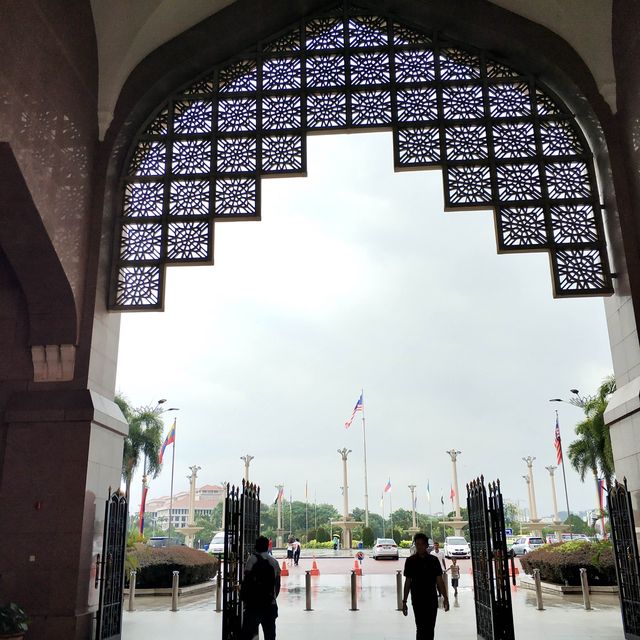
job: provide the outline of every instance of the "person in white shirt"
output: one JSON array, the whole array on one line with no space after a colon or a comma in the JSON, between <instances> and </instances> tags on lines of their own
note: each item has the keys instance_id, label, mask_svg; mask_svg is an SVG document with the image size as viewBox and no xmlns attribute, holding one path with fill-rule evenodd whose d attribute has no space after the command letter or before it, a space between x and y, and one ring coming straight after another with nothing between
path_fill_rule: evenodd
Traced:
<instances>
[{"instance_id":1,"label":"person in white shirt","mask_svg":"<svg viewBox=\"0 0 640 640\"><path fill-rule=\"evenodd\" d=\"M298 538L296 538L292 544L293 548L293 555L294 565L298 567L301 551L301 546L300 542Z\"/></svg>"},{"instance_id":2,"label":"person in white shirt","mask_svg":"<svg viewBox=\"0 0 640 640\"><path fill-rule=\"evenodd\" d=\"M440 548L439 542L435 542L433 549L430 554L436 556L439 560L443 573L447 571L444 552Z\"/></svg>"}]
</instances>

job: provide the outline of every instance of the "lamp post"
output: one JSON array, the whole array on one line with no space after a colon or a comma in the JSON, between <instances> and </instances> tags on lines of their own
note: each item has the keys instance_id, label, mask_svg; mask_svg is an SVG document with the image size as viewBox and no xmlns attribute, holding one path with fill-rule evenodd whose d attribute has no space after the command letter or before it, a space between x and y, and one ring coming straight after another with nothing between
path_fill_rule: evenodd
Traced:
<instances>
[{"instance_id":1,"label":"lamp post","mask_svg":"<svg viewBox=\"0 0 640 640\"><path fill-rule=\"evenodd\" d=\"M537 507L536 502L534 482L533 473L533 463L536 458L531 456L527 456L522 458L526 463L528 467L529 483L531 506L531 522L538 522Z\"/></svg>"},{"instance_id":2,"label":"lamp post","mask_svg":"<svg viewBox=\"0 0 640 640\"><path fill-rule=\"evenodd\" d=\"M343 509L344 531L343 547L347 549L351 549L351 541L350 530L347 523L348 519L348 513L349 509L348 502L348 480L347 461L348 455L352 450L344 448L337 451L341 456L343 463Z\"/></svg>"},{"instance_id":3,"label":"lamp post","mask_svg":"<svg viewBox=\"0 0 640 640\"><path fill-rule=\"evenodd\" d=\"M407 486L411 493L412 515L412 526L411 531L414 532L418 531L416 516L416 510L415 493L416 485L412 484Z\"/></svg>"},{"instance_id":4,"label":"lamp post","mask_svg":"<svg viewBox=\"0 0 640 640\"><path fill-rule=\"evenodd\" d=\"M560 521L558 513L557 500L555 478L555 471L558 467L551 465L544 468L550 473L552 494L552 498L554 517L554 524L560 524Z\"/></svg>"},{"instance_id":5,"label":"lamp post","mask_svg":"<svg viewBox=\"0 0 640 640\"><path fill-rule=\"evenodd\" d=\"M458 492L457 462L457 456L461 454L461 452L454 449L452 449L446 452L451 458L452 464L452 477L454 493L454 504L455 516L457 520L461 520L461 515Z\"/></svg>"},{"instance_id":6,"label":"lamp post","mask_svg":"<svg viewBox=\"0 0 640 640\"><path fill-rule=\"evenodd\" d=\"M532 505L531 500L530 479L529 475L523 475L522 478L526 481L527 485L528 496L529 512L529 517L530 521L532 519L531 515L532 511L531 512Z\"/></svg>"},{"instance_id":7,"label":"lamp post","mask_svg":"<svg viewBox=\"0 0 640 640\"><path fill-rule=\"evenodd\" d=\"M147 456L145 451L143 461L142 492L139 529L140 534L144 534L144 515L146 504L146 497L148 490L147 461ZM161 409L162 405L168 401L165 397L156 401L156 407L151 407L148 405L143 409L145 413L151 414L155 414L159 416L170 411L178 411L179 409L175 407L171 407L167 409ZM141 424L146 426L146 420Z\"/></svg>"},{"instance_id":8,"label":"lamp post","mask_svg":"<svg viewBox=\"0 0 640 640\"><path fill-rule=\"evenodd\" d=\"M276 541L276 548L282 548L283 544L283 538L282 517L282 503L283 491L284 485L280 484L275 486L278 491L277 502L277 518Z\"/></svg>"},{"instance_id":9,"label":"lamp post","mask_svg":"<svg viewBox=\"0 0 640 640\"><path fill-rule=\"evenodd\" d=\"M249 484L249 467L251 462L254 458L254 456L247 454L240 458L244 463L244 477L245 483Z\"/></svg>"}]
</instances>

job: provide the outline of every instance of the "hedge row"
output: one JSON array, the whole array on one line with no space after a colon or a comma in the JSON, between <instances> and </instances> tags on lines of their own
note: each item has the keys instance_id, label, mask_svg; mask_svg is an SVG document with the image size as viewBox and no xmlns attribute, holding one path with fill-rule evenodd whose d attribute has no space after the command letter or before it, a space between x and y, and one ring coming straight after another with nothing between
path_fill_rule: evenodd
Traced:
<instances>
[{"instance_id":1,"label":"hedge row","mask_svg":"<svg viewBox=\"0 0 640 640\"><path fill-rule=\"evenodd\" d=\"M590 542L586 541L571 541L567 542L546 545L527 554L521 558L522 567L527 574L532 574L535 568L539 569L542 581L563 585L575 586L580 585L580 568L586 568L588 579L590 585L608 586L617 584L613 550L611 541Z\"/></svg>"},{"instance_id":2,"label":"hedge row","mask_svg":"<svg viewBox=\"0 0 640 640\"><path fill-rule=\"evenodd\" d=\"M186 586L205 582L217 575L218 559L201 551L182 546L178 546L154 548L144 544L137 544L128 551L128 565L136 570L136 585L140 588L171 588L173 571L180 571L180 586Z\"/></svg>"}]
</instances>

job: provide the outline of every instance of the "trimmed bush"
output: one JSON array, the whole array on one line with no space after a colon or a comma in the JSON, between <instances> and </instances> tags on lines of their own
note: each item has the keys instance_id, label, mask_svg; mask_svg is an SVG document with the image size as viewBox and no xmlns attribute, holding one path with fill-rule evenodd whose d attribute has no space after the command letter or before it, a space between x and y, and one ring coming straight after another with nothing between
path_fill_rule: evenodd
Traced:
<instances>
[{"instance_id":1,"label":"trimmed bush","mask_svg":"<svg viewBox=\"0 0 640 640\"><path fill-rule=\"evenodd\" d=\"M617 584L612 544L608 541L593 542L585 541L570 541L546 545L527 554L521 558L522 567L527 574L532 574L535 568L540 569L541 580L562 585L576 586L580 585L580 568L587 569L588 580L590 585L609 586Z\"/></svg>"},{"instance_id":2,"label":"trimmed bush","mask_svg":"<svg viewBox=\"0 0 640 640\"><path fill-rule=\"evenodd\" d=\"M316 540L319 542L328 542L332 539L331 538L329 531L324 527L320 526L317 530L316 535Z\"/></svg>"},{"instance_id":3,"label":"trimmed bush","mask_svg":"<svg viewBox=\"0 0 640 640\"><path fill-rule=\"evenodd\" d=\"M180 571L180 586L186 586L206 582L216 575L218 564L217 558L199 550L178 546L155 548L142 544L137 544L128 553L128 561L136 567L137 572L136 583L138 588L171 588L173 571Z\"/></svg>"},{"instance_id":4,"label":"trimmed bush","mask_svg":"<svg viewBox=\"0 0 640 640\"><path fill-rule=\"evenodd\" d=\"M307 543L303 545L304 548L315 549L333 549L333 541L323 542L318 541L312 539Z\"/></svg>"},{"instance_id":5,"label":"trimmed bush","mask_svg":"<svg viewBox=\"0 0 640 640\"><path fill-rule=\"evenodd\" d=\"M364 548L372 548L375 541L373 530L369 527L364 526L362 530L362 540Z\"/></svg>"}]
</instances>

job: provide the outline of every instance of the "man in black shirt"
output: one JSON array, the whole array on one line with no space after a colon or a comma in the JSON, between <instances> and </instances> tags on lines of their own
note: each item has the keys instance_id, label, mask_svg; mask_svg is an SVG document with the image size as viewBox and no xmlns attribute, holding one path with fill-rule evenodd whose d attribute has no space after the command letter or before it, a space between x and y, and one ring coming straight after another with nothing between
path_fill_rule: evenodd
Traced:
<instances>
[{"instance_id":1,"label":"man in black shirt","mask_svg":"<svg viewBox=\"0 0 640 640\"><path fill-rule=\"evenodd\" d=\"M410 592L416 625L416 640L433 640L438 606L438 591L443 598L445 612L449 610L449 603L442 574L442 568L438 558L428 553L428 537L422 533L417 533L414 538L416 553L405 560L404 572L405 580L403 600L403 614L408 616L407 600Z\"/></svg>"}]
</instances>

